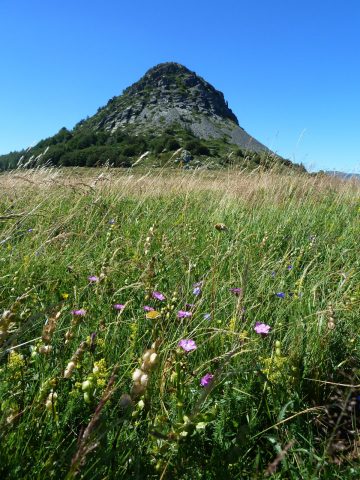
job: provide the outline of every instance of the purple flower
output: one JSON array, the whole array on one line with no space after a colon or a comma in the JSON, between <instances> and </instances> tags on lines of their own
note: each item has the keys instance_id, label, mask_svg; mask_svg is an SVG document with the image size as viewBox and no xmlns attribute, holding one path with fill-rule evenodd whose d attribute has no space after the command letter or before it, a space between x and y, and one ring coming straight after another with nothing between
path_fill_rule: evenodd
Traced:
<instances>
[{"instance_id":1,"label":"purple flower","mask_svg":"<svg viewBox=\"0 0 360 480\"><path fill-rule=\"evenodd\" d=\"M209 313L205 313L204 316L205 321L206 320L210 320L211 318L211 314Z\"/></svg>"},{"instance_id":2,"label":"purple flower","mask_svg":"<svg viewBox=\"0 0 360 480\"><path fill-rule=\"evenodd\" d=\"M84 316L86 314L86 310L84 309L79 309L77 310L73 310L71 311L72 315L79 316Z\"/></svg>"},{"instance_id":3,"label":"purple flower","mask_svg":"<svg viewBox=\"0 0 360 480\"><path fill-rule=\"evenodd\" d=\"M230 288L230 290L229 288L230 292L237 296L239 296L241 294L242 290L241 288Z\"/></svg>"},{"instance_id":4,"label":"purple flower","mask_svg":"<svg viewBox=\"0 0 360 480\"><path fill-rule=\"evenodd\" d=\"M273 278L276 276L276 272L274 271L273 272L272 270L271 275Z\"/></svg>"},{"instance_id":5,"label":"purple flower","mask_svg":"<svg viewBox=\"0 0 360 480\"><path fill-rule=\"evenodd\" d=\"M183 339L179 341L178 346L182 348L184 351L189 352L196 349L197 347L197 346L194 340L190 339Z\"/></svg>"},{"instance_id":6,"label":"purple flower","mask_svg":"<svg viewBox=\"0 0 360 480\"><path fill-rule=\"evenodd\" d=\"M197 288L195 287L202 287L203 283L203 281L200 281L195 283L194 282L193 287Z\"/></svg>"},{"instance_id":7,"label":"purple flower","mask_svg":"<svg viewBox=\"0 0 360 480\"><path fill-rule=\"evenodd\" d=\"M200 381L200 385L204 387L208 387L210 384L214 376L213 374L209 373L206 374L206 375L202 377Z\"/></svg>"},{"instance_id":8,"label":"purple flower","mask_svg":"<svg viewBox=\"0 0 360 480\"><path fill-rule=\"evenodd\" d=\"M188 302L185 306L187 307L185 308L191 309L195 307L195 304L189 303Z\"/></svg>"},{"instance_id":9,"label":"purple flower","mask_svg":"<svg viewBox=\"0 0 360 480\"><path fill-rule=\"evenodd\" d=\"M165 297L161 292L155 291L153 292L152 293L152 297L160 301L164 301L165 299Z\"/></svg>"},{"instance_id":10,"label":"purple flower","mask_svg":"<svg viewBox=\"0 0 360 480\"><path fill-rule=\"evenodd\" d=\"M94 275L90 275L92 276L88 276L88 278L89 282L94 283L100 282L99 281L99 277L98 277Z\"/></svg>"},{"instance_id":11,"label":"purple flower","mask_svg":"<svg viewBox=\"0 0 360 480\"><path fill-rule=\"evenodd\" d=\"M145 312L155 311L154 310L154 308L150 306L144 306L143 308Z\"/></svg>"},{"instance_id":12,"label":"purple flower","mask_svg":"<svg viewBox=\"0 0 360 480\"><path fill-rule=\"evenodd\" d=\"M287 269L289 270L289 271L293 269L293 265L288 265Z\"/></svg>"},{"instance_id":13,"label":"purple flower","mask_svg":"<svg viewBox=\"0 0 360 480\"><path fill-rule=\"evenodd\" d=\"M192 316L192 312L180 310L181 311L178 311L177 317L180 318L187 318Z\"/></svg>"},{"instance_id":14,"label":"purple flower","mask_svg":"<svg viewBox=\"0 0 360 480\"><path fill-rule=\"evenodd\" d=\"M285 293L283 292L280 292L276 293L276 296L283 299L284 297L285 299Z\"/></svg>"},{"instance_id":15,"label":"purple flower","mask_svg":"<svg viewBox=\"0 0 360 480\"><path fill-rule=\"evenodd\" d=\"M27 231L30 233L32 233L33 232L33 228L29 228Z\"/></svg>"},{"instance_id":16,"label":"purple flower","mask_svg":"<svg viewBox=\"0 0 360 480\"><path fill-rule=\"evenodd\" d=\"M108 223L111 225L115 224L115 219L110 219Z\"/></svg>"},{"instance_id":17,"label":"purple flower","mask_svg":"<svg viewBox=\"0 0 360 480\"><path fill-rule=\"evenodd\" d=\"M125 307L125 305L123 304L115 304L114 303L113 308L116 310L120 311L124 309Z\"/></svg>"},{"instance_id":18,"label":"purple flower","mask_svg":"<svg viewBox=\"0 0 360 480\"><path fill-rule=\"evenodd\" d=\"M197 296L201 294L201 288L199 287L195 287L193 291L193 294Z\"/></svg>"},{"instance_id":19,"label":"purple flower","mask_svg":"<svg viewBox=\"0 0 360 480\"><path fill-rule=\"evenodd\" d=\"M263 323L257 322L256 323L254 329L256 333L261 335L264 336L268 335L269 332L271 328L269 325Z\"/></svg>"}]
</instances>

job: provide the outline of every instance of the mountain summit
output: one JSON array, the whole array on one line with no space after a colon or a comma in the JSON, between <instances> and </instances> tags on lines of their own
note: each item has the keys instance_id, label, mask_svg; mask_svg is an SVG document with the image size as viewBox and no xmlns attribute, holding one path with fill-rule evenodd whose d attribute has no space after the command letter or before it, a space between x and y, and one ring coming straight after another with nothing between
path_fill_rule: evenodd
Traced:
<instances>
[{"instance_id":1,"label":"mountain summit","mask_svg":"<svg viewBox=\"0 0 360 480\"><path fill-rule=\"evenodd\" d=\"M267 151L267 148L248 134L239 125L238 120L226 102L223 93L215 89L212 85L184 66L173 62L159 64L148 70L142 78L124 91L122 95L111 99L105 107L99 110L97 114L83 124L83 126L112 133L130 128L133 132L140 133L156 131L163 131L171 125L176 124L192 132L194 136L203 139L225 139L229 142L247 150L256 151Z\"/></svg>"}]
</instances>

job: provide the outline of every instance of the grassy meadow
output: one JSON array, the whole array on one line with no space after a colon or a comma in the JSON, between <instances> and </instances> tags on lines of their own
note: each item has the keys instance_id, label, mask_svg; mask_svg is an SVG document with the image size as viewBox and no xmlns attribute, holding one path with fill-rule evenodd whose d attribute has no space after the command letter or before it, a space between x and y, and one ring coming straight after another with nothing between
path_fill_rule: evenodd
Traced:
<instances>
[{"instance_id":1,"label":"grassy meadow","mask_svg":"<svg viewBox=\"0 0 360 480\"><path fill-rule=\"evenodd\" d=\"M0 175L0 478L16 479L260 479L268 477L276 479L359 478L360 361L360 259L358 251L360 228L360 183L322 176L230 171L120 171L116 169L39 169L7 172Z\"/></svg>"}]
</instances>

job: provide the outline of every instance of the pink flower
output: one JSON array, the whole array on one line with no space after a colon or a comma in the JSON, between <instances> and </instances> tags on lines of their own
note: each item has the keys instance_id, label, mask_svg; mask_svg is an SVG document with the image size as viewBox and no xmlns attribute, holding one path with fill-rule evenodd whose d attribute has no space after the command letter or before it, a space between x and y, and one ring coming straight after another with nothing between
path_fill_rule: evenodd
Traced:
<instances>
[{"instance_id":1,"label":"pink flower","mask_svg":"<svg viewBox=\"0 0 360 480\"><path fill-rule=\"evenodd\" d=\"M190 339L182 339L178 344L178 346L182 348L184 351L189 352L196 349L197 347L197 346L194 340Z\"/></svg>"},{"instance_id":2,"label":"pink flower","mask_svg":"<svg viewBox=\"0 0 360 480\"><path fill-rule=\"evenodd\" d=\"M155 291L153 292L152 293L153 298L157 299L157 300L161 301L165 300L165 297L161 292Z\"/></svg>"},{"instance_id":3,"label":"pink flower","mask_svg":"<svg viewBox=\"0 0 360 480\"><path fill-rule=\"evenodd\" d=\"M230 292L237 296L239 296L241 294L242 290L241 288L230 288L230 290L229 288Z\"/></svg>"},{"instance_id":4,"label":"pink flower","mask_svg":"<svg viewBox=\"0 0 360 480\"><path fill-rule=\"evenodd\" d=\"M145 312L155 311L154 310L154 308L150 306L144 306L143 308Z\"/></svg>"},{"instance_id":5,"label":"pink flower","mask_svg":"<svg viewBox=\"0 0 360 480\"><path fill-rule=\"evenodd\" d=\"M206 375L201 378L200 383L201 386L206 387L210 384L214 376L213 374L209 373L206 374Z\"/></svg>"},{"instance_id":6,"label":"pink flower","mask_svg":"<svg viewBox=\"0 0 360 480\"><path fill-rule=\"evenodd\" d=\"M254 329L256 333L261 335L264 336L268 335L269 332L271 328L269 325L263 323L257 322L256 323Z\"/></svg>"},{"instance_id":7,"label":"pink flower","mask_svg":"<svg viewBox=\"0 0 360 480\"><path fill-rule=\"evenodd\" d=\"M187 318L192 316L192 312L190 312L181 310L179 311L178 312L177 317L180 318Z\"/></svg>"},{"instance_id":8,"label":"pink flower","mask_svg":"<svg viewBox=\"0 0 360 480\"><path fill-rule=\"evenodd\" d=\"M94 275L90 275L92 276L88 276L88 278L89 282L94 283L99 282L99 277L98 277Z\"/></svg>"},{"instance_id":9,"label":"pink flower","mask_svg":"<svg viewBox=\"0 0 360 480\"><path fill-rule=\"evenodd\" d=\"M84 309L79 309L77 310L73 310L71 311L72 315L79 316L84 316L86 314L86 310Z\"/></svg>"},{"instance_id":10,"label":"pink flower","mask_svg":"<svg viewBox=\"0 0 360 480\"><path fill-rule=\"evenodd\" d=\"M125 307L125 305L123 304L115 304L114 303L113 308L116 310L120 311L124 309Z\"/></svg>"}]
</instances>

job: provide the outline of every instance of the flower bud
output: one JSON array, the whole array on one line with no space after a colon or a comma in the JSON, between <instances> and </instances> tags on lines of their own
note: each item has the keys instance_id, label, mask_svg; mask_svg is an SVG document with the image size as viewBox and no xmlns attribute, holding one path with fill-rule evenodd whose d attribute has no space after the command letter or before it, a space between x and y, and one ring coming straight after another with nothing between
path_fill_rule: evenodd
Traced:
<instances>
[{"instance_id":1,"label":"flower bud","mask_svg":"<svg viewBox=\"0 0 360 480\"><path fill-rule=\"evenodd\" d=\"M275 347L278 348L280 348L281 347L281 343L278 339L275 343Z\"/></svg>"},{"instance_id":2,"label":"flower bud","mask_svg":"<svg viewBox=\"0 0 360 480\"><path fill-rule=\"evenodd\" d=\"M134 382L134 383L138 383L139 382L141 377L143 374L142 370L140 369L136 369L133 373L132 378Z\"/></svg>"},{"instance_id":3,"label":"flower bud","mask_svg":"<svg viewBox=\"0 0 360 480\"><path fill-rule=\"evenodd\" d=\"M46 354L50 353L52 350L52 346L50 345L41 345L39 348L39 353Z\"/></svg>"},{"instance_id":4,"label":"flower bud","mask_svg":"<svg viewBox=\"0 0 360 480\"><path fill-rule=\"evenodd\" d=\"M149 360L151 365L156 365L157 361L158 361L158 357L157 352L156 354L155 352L150 355L150 359Z\"/></svg>"},{"instance_id":5,"label":"flower bud","mask_svg":"<svg viewBox=\"0 0 360 480\"><path fill-rule=\"evenodd\" d=\"M85 392L90 390L92 386L92 382L90 380L86 380L82 382L82 390Z\"/></svg>"},{"instance_id":6,"label":"flower bud","mask_svg":"<svg viewBox=\"0 0 360 480\"><path fill-rule=\"evenodd\" d=\"M152 353L151 350L147 350L144 354L142 358L144 362L148 362Z\"/></svg>"},{"instance_id":7,"label":"flower bud","mask_svg":"<svg viewBox=\"0 0 360 480\"><path fill-rule=\"evenodd\" d=\"M70 378L71 375L76 365L75 364L73 361L70 361L67 366L64 373L64 378Z\"/></svg>"},{"instance_id":8,"label":"flower bud","mask_svg":"<svg viewBox=\"0 0 360 480\"><path fill-rule=\"evenodd\" d=\"M140 384L145 387L147 386L149 378L147 374L143 374L140 379Z\"/></svg>"}]
</instances>

